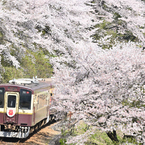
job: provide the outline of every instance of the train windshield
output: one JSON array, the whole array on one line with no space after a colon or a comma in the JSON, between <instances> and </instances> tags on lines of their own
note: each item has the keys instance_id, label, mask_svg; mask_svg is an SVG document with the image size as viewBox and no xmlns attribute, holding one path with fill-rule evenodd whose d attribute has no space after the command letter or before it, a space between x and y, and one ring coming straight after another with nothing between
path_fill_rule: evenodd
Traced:
<instances>
[{"instance_id":1,"label":"train windshield","mask_svg":"<svg viewBox=\"0 0 145 145\"><path fill-rule=\"evenodd\" d=\"M10 107L15 108L16 102L16 96L14 95L9 95L8 98L8 107Z\"/></svg>"},{"instance_id":2,"label":"train windshield","mask_svg":"<svg viewBox=\"0 0 145 145\"><path fill-rule=\"evenodd\" d=\"M0 88L0 108L3 108L4 106L4 92L5 92L4 88Z\"/></svg>"},{"instance_id":3,"label":"train windshield","mask_svg":"<svg viewBox=\"0 0 145 145\"><path fill-rule=\"evenodd\" d=\"M19 108L22 109L31 109L31 91L25 90L26 89L21 89L20 92L20 99Z\"/></svg>"}]
</instances>

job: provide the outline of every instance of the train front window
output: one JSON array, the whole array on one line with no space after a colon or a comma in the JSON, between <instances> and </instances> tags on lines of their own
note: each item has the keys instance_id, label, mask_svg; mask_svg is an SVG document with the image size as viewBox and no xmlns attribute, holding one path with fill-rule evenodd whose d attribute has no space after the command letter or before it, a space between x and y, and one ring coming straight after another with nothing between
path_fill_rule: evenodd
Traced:
<instances>
[{"instance_id":1,"label":"train front window","mask_svg":"<svg viewBox=\"0 0 145 145\"><path fill-rule=\"evenodd\" d=\"M16 96L13 95L9 95L8 98L8 107L15 108L16 102Z\"/></svg>"},{"instance_id":2,"label":"train front window","mask_svg":"<svg viewBox=\"0 0 145 145\"><path fill-rule=\"evenodd\" d=\"M0 108L3 108L4 106L4 90L5 92L4 88L0 88Z\"/></svg>"},{"instance_id":3,"label":"train front window","mask_svg":"<svg viewBox=\"0 0 145 145\"><path fill-rule=\"evenodd\" d=\"M19 108L22 109L31 109L31 91L25 90L26 89L21 89L20 92L20 97Z\"/></svg>"}]
</instances>

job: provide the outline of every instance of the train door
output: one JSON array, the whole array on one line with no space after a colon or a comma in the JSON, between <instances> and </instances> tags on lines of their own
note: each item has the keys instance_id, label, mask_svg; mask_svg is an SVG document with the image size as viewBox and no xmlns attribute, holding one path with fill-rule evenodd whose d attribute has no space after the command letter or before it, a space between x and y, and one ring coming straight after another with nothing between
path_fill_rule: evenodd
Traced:
<instances>
[{"instance_id":1,"label":"train door","mask_svg":"<svg viewBox=\"0 0 145 145\"><path fill-rule=\"evenodd\" d=\"M5 112L4 123L7 123L14 124L18 122L18 111L19 97L19 93L17 92L6 92L5 95L5 102L4 107L5 105L4 109L5 107Z\"/></svg>"}]
</instances>

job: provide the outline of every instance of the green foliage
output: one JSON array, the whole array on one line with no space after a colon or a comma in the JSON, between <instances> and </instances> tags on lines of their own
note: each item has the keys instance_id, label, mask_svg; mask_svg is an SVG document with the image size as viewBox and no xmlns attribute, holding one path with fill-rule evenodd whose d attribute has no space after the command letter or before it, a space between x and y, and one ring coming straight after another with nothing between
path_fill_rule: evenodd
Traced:
<instances>
[{"instance_id":1,"label":"green foliage","mask_svg":"<svg viewBox=\"0 0 145 145\"><path fill-rule=\"evenodd\" d=\"M91 3L96 3L96 1L94 0L92 0Z\"/></svg>"},{"instance_id":2,"label":"green foliage","mask_svg":"<svg viewBox=\"0 0 145 145\"><path fill-rule=\"evenodd\" d=\"M25 77L30 77L32 78L34 76L45 78L50 77L52 75L53 69L49 62L49 58L46 58L44 52L41 50L37 52L26 52L30 55L28 56L26 53L25 57L22 58L22 60L21 65L24 70ZM32 61L33 59L33 63Z\"/></svg>"},{"instance_id":3,"label":"green foliage","mask_svg":"<svg viewBox=\"0 0 145 145\"><path fill-rule=\"evenodd\" d=\"M10 53L13 57L14 55L15 57L16 53L15 49L10 49Z\"/></svg>"},{"instance_id":4,"label":"green foliage","mask_svg":"<svg viewBox=\"0 0 145 145\"><path fill-rule=\"evenodd\" d=\"M81 120L78 126L78 128L77 126L74 130L74 134L77 135L84 134L89 128L89 126L85 123L82 121Z\"/></svg>"},{"instance_id":5,"label":"green foliage","mask_svg":"<svg viewBox=\"0 0 145 145\"><path fill-rule=\"evenodd\" d=\"M59 50L54 50L54 52L55 52L57 56L61 56L65 53Z\"/></svg>"},{"instance_id":6,"label":"green foliage","mask_svg":"<svg viewBox=\"0 0 145 145\"><path fill-rule=\"evenodd\" d=\"M121 15L115 12L113 16L114 19L117 20L119 19L117 18L121 18Z\"/></svg>"},{"instance_id":7,"label":"green foliage","mask_svg":"<svg viewBox=\"0 0 145 145\"><path fill-rule=\"evenodd\" d=\"M36 43L34 42L33 44L36 50L37 49L41 51L42 51L43 54L48 56L51 57L58 57L50 53L47 49L40 46ZM29 53L34 55L35 54L29 51Z\"/></svg>"},{"instance_id":8,"label":"green foliage","mask_svg":"<svg viewBox=\"0 0 145 145\"><path fill-rule=\"evenodd\" d=\"M2 83L6 83L10 80L16 78L22 78L23 77L23 73L22 69L17 69L14 67L4 67L5 72L4 70L1 75L2 75Z\"/></svg>"},{"instance_id":9,"label":"green foliage","mask_svg":"<svg viewBox=\"0 0 145 145\"><path fill-rule=\"evenodd\" d=\"M67 145L66 142L67 142L66 137L69 132L68 130L61 129L61 131L62 139L61 137L59 141L60 145Z\"/></svg>"},{"instance_id":10,"label":"green foliage","mask_svg":"<svg viewBox=\"0 0 145 145\"><path fill-rule=\"evenodd\" d=\"M98 40L99 40L104 37L108 35L111 35L109 44L105 45L107 44L102 44L102 42L99 42L100 45L103 49L107 49L111 48L114 43L115 43L114 41L117 37L118 33L117 35L117 31L116 26L112 26L113 23L107 22L109 21L104 20L102 23L98 24L95 25L94 28L98 28L95 34L91 35L92 39L93 37L93 42L98 42ZM114 28L116 29L111 29Z\"/></svg>"},{"instance_id":11,"label":"green foliage","mask_svg":"<svg viewBox=\"0 0 145 145\"><path fill-rule=\"evenodd\" d=\"M130 144L137 145L142 145L138 143L137 143L136 139L132 137L128 137L130 138L123 138L122 141L121 139L119 143L115 144L116 145L120 145L121 142L121 144L126 143L126 145L130 143Z\"/></svg>"},{"instance_id":12,"label":"green foliage","mask_svg":"<svg viewBox=\"0 0 145 145\"><path fill-rule=\"evenodd\" d=\"M26 55L24 55L26 56L22 58L21 65L24 70L24 77L28 77L33 78L31 77L36 76L36 72L35 65L32 61L32 58L30 56Z\"/></svg>"},{"instance_id":13,"label":"green foliage","mask_svg":"<svg viewBox=\"0 0 145 145\"><path fill-rule=\"evenodd\" d=\"M123 34L122 35L122 39L126 40L128 43L129 39L130 41L134 41L134 42L138 40L137 37L135 37L131 31L127 31ZM121 35L120 33L119 36Z\"/></svg>"},{"instance_id":14,"label":"green foliage","mask_svg":"<svg viewBox=\"0 0 145 145\"><path fill-rule=\"evenodd\" d=\"M30 77L32 78L34 76L45 78L50 77L52 75L53 69L49 62L49 59L47 58L45 58L44 52L41 50L37 52L30 52L27 54L32 54L30 56L26 55L24 56L26 57L22 58L21 64L22 68L23 66L25 77ZM33 60L34 62L31 61Z\"/></svg>"},{"instance_id":15,"label":"green foliage","mask_svg":"<svg viewBox=\"0 0 145 145\"><path fill-rule=\"evenodd\" d=\"M144 105L141 100L136 100L130 101L126 99L122 101L122 105L126 106L139 108L144 107L145 107L145 103Z\"/></svg>"},{"instance_id":16,"label":"green foliage","mask_svg":"<svg viewBox=\"0 0 145 145\"><path fill-rule=\"evenodd\" d=\"M96 33L91 36L91 38L92 36L94 40L98 40L102 37L99 35L100 34L96 32Z\"/></svg>"},{"instance_id":17,"label":"green foliage","mask_svg":"<svg viewBox=\"0 0 145 145\"><path fill-rule=\"evenodd\" d=\"M3 67L11 67L12 66L12 62L5 61L4 57L5 56L1 55L1 63Z\"/></svg>"},{"instance_id":18,"label":"green foliage","mask_svg":"<svg viewBox=\"0 0 145 145\"><path fill-rule=\"evenodd\" d=\"M17 54L19 50L19 48L15 47L16 46L12 43L10 47L10 54L13 56L17 56Z\"/></svg>"},{"instance_id":19,"label":"green foliage","mask_svg":"<svg viewBox=\"0 0 145 145\"><path fill-rule=\"evenodd\" d=\"M52 66L49 61L49 57L55 57L51 55L50 54L46 49L40 48L35 48L40 50L36 52L32 52L32 51L27 49L26 53L22 56L25 56L19 60L21 68L22 69L15 69L17 68L13 67L13 63L12 61L8 61L4 59L4 55L1 55L1 63L4 68L4 70L1 74L3 78L2 77L2 82L5 83L9 81L11 79L23 77L24 78L28 77L31 78L34 76L36 76L42 78L47 78L51 76L53 72L53 70ZM11 50L10 48L10 53L12 56L16 56L16 52L14 47L13 44Z\"/></svg>"},{"instance_id":20,"label":"green foliage","mask_svg":"<svg viewBox=\"0 0 145 145\"><path fill-rule=\"evenodd\" d=\"M117 37L117 33L113 30L108 30L107 33L107 35L112 35L113 38L116 38Z\"/></svg>"},{"instance_id":21,"label":"green foliage","mask_svg":"<svg viewBox=\"0 0 145 145\"><path fill-rule=\"evenodd\" d=\"M49 62L49 59L47 58L45 58L45 56L43 52L41 51L40 51L34 55L35 57L36 63L35 61L35 66L36 72L38 77L44 77L42 78L50 77L53 71L52 67Z\"/></svg>"},{"instance_id":22,"label":"green foliage","mask_svg":"<svg viewBox=\"0 0 145 145\"><path fill-rule=\"evenodd\" d=\"M45 27L42 31L42 35L44 35L49 34L47 35L51 34L51 30L49 26L45 26Z\"/></svg>"},{"instance_id":23,"label":"green foliage","mask_svg":"<svg viewBox=\"0 0 145 145\"><path fill-rule=\"evenodd\" d=\"M5 5L7 2L7 0L3 0L2 3L2 5Z\"/></svg>"},{"instance_id":24,"label":"green foliage","mask_svg":"<svg viewBox=\"0 0 145 145\"><path fill-rule=\"evenodd\" d=\"M0 33L0 38L4 37L3 36L3 33L1 31Z\"/></svg>"},{"instance_id":25,"label":"green foliage","mask_svg":"<svg viewBox=\"0 0 145 145\"><path fill-rule=\"evenodd\" d=\"M1 30L0 32L0 44L1 44L5 43L3 42L4 36L3 32Z\"/></svg>"},{"instance_id":26,"label":"green foliage","mask_svg":"<svg viewBox=\"0 0 145 145\"><path fill-rule=\"evenodd\" d=\"M92 145L90 144L94 145L92 144L103 145L119 145L123 143L128 143L126 144L130 143L134 144L138 144L135 138L131 137L125 138L127 137L120 137L117 133L117 137L119 141L117 142L113 141L108 137L106 133L99 130L95 130L97 131L91 136L86 144L87 145Z\"/></svg>"},{"instance_id":27,"label":"green foliage","mask_svg":"<svg viewBox=\"0 0 145 145\"><path fill-rule=\"evenodd\" d=\"M62 145L66 145L67 137L80 135L86 133L87 130L90 130L90 132L94 132L93 134L89 136L88 134L88 139L86 143L85 141L85 145L119 145L123 143L123 144L126 143L126 144L130 143L134 144L138 144L135 138L131 137L124 137L123 133L119 130L116 131L117 135L117 137L118 141L114 141L109 138L107 134L107 133L95 128L94 126L88 126L84 121L80 121L74 128L73 126L73 133L74 134L70 133L72 130L72 129L67 130L63 130L62 128L61 133L62 137L61 138L59 141L60 144ZM74 145L77 143L72 143L74 144L68 144L70 145ZM135 119L137 118L135 118L134 121L136 121Z\"/></svg>"},{"instance_id":28,"label":"green foliage","mask_svg":"<svg viewBox=\"0 0 145 145\"><path fill-rule=\"evenodd\" d=\"M101 29L107 29L107 27L110 23L111 25L111 23L105 20L101 23L96 25L95 27L99 27Z\"/></svg>"},{"instance_id":29,"label":"green foliage","mask_svg":"<svg viewBox=\"0 0 145 145\"><path fill-rule=\"evenodd\" d=\"M59 141L60 145L66 145L66 139L65 138L61 138Z\"/></svg>"},{"instance_id":30,"label":"green foliage","mask_svg":"<svg viewBox=\"0 0 145 145\"><path fill-rule=\"evenodd\" d=\"M114 13L113 18L115 19L111 22L109 22L105 20L104 19L101 23L94 25L94 27L89 28L92 29L96 29L96 32L92 35L91 36L93 40L94 43L98 43L101 48L102 46L102 49L108 49L112 48L112 47L116 42L116 40L122 42L126 42L130 41L137 42L140 40L129 30L127 30L126 25L127 25L126 22L118 18L122 18L120 17L122 16L117 13ZM107 43L102 42L102 38L109 35L110 37L106 40L108 40ZM122 30L120 29L124 29L126 30L122 32L124 33L119 33L121 32L117 30ZM103 5L105 5L104 3Z\"/></svg>"},{"instance_id":31,"label":"green foliage","mask_svg":"<svg viewBox=\"0 0 145 145\"><path fill-rule=\"evenodd\" d=\"M127 7L127 10L133 11L131 7Z\"/></svg>"},{"instance_id":32,"label":"green foliage","mask_svg":"<svg viewBox=\"0 0 145 145\"><path fill-rule=\"evenodd\" d=\"M95 131L97 132L92 135L91 136L86 144L87 145L88 145L89 142L91 144L96 143L98 145L109 145L113 144L113 141L108 137L106 133L99 130L97 130Z\"/></svg>"},{"instance_id":33,"label":"green foliage","mask_svg":"<svg viewBox=\"0 0 145 145\"><path fill-rule=\"evenodd\" d=\"M120 19L119 19L116 21L117 25L127 25L126 22Z\"/></svg>"},{"instance_id":34,"label":"green foliage","mask_svg":"<svg viewBox=\"0 0 145 145\"><path fill-rule=\"evenodd\" d=\"M37 29L40 34L41 31L42 35L41 33L42 36L47 35L51 35L51 28L49 26L45 26L45 28L42 28L42 27L38 25L34 28Z\"/></svg>"}]
</instances>

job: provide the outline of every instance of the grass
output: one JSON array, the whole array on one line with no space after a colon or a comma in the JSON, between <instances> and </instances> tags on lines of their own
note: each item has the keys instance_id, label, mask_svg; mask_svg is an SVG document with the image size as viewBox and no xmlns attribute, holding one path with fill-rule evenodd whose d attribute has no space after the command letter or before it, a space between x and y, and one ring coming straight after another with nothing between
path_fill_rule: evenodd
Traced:
<instances>
[{"instance_id":1,"label":"grass","mask_svg":"<svg viewBox=\"0 0 145 145\"><path fill-rule=\"evenodd\" d=\"M63 145L67 145L66 142L67 142L67 138L72 136L72 137L84 134L87 130L89 130L94 133L90 135L88 133L88 140L83 144L88 145L120 145L124 143L129 144L127 143L137 144L136 140L133 138L123 138L123 133L119 130L116 131L117 135L118 142L113 141L108 137L107 133L102 131L98 129L93 126L88 126L84 121L80 121L78 125L76 125L73 129L73 133L71 132L70 134L70 130L62 131L62 138L60 140L60 144ZM73 145L77 144L77 142L73 144L69 144L69 145ZM68 135L69 133L69 137Z\"/></svg>"},{"instance_id":2,"label":"grass","mask_svg":"<svg viewBox=\"0 0 145 145\"><path fill-rule=\"evenodd\" d=\"M86 144L86 145L93 144L93 143L99 145L106 145L113 144L112 140L108 137L106 133L99 130L95 130L97 131L89 138L87 143Z\"/></svg>"}]
</instances>

